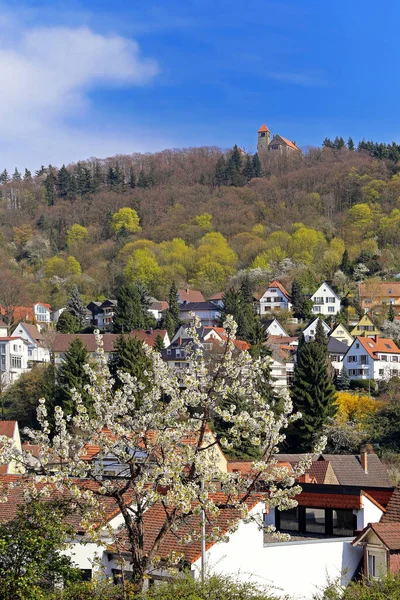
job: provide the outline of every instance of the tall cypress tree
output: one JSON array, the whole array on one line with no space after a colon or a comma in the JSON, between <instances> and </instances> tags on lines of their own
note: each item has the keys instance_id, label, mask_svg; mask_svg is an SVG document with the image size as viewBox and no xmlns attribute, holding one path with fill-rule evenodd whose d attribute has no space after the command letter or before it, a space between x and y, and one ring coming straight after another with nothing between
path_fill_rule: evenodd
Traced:
<instances>
[{"instance_id":1,"label":"tall cypress tree","mask_svg":"<svg viewBox=\"0 0 400 600\"><path fill-rule=\"evenodd\" d=\"M32 179L32 175L31 171L26 168L25 169L24 176L24 180L28 180Z\"/></svg>"},{"instance_id":2,"label":"tall cypress tree","mask_svg":"<svg viewBox=\"0 0 400 600\"><path fill-rule=\"evenodd\" d=\"M93 176L92 181L93 179L93 187L94 193L96 193L100 190L101 186L104 182L104 177L103 172L101 166L99 162L96 162L94 167Z\"/></svg>"},{"instance_id":3,"label":"tall cypress tree","mask_svg":"<svg viewBox=\"0 0 400 600\"><path fill-rule=\"evenodd\" d=\"M172 339L175 333L176 328L176 324L170 312L167 308L163 313L161 321L161 328L167 330L169 338Z\"/></svg>"},{"instance_id":4,"label":"tall cypress tree","mask_svg":"<svg viewBox=\"0 0 400 600\"><path fill-rule=\"evenodd\" d=\"M353 139L350 137L349 136L347 146L350 151L354 151L355 147Z\"/></svg>"},{"instance_id":5,"label":"tall cypress tree","mask_svg":"<svg viewBox=\"0 0 400 600\"><path fill-rule=\"evenodd\" d=\"M20 172L19 171L17 167L16 166L13 174L12 177L13 182L14 181L21 181L22 177Z\"/></svg>"},{"instance_id":6,"label":"tall cypress tree","mask_svg":"<svg viewBox=\"0 0 400 600\"><path fill-rule=\"evenodd\" d=\"M297 350L297 362L295 367L293 384L291 394L295 410L300 411L302 415L301 419L293 424L293 432L287 437L295 451L308 451L312 450L314 440L321 432L324 425L329 417L333 417L336 411L335 404L336 392L328 371L328 366L324 349L315 340L306 343L302 335Z\"/></svg>"},{"instance_id":7,"label":"tall cypress tree","mask_svg":"<svg viewBox=\"0 0 400 600\"><path fill-rule=\"evenodd\" d=\"M221 155L216 164L214 178L215 176L215 184L219 187L227 184L226 162L225 159L224 155Z\"/></svg>"},{"instance_id":8,"label":"tall cypress tree","mask_svg":"<svg viewBox=\"0 0 400 600\"><path fill-rule=\"evenodd\" d=\"M153 349L156 353L157 352L161 353L165 348L164 342L162 336L159 334L157 334L154 344Z\"/></svg>"},{"instance_id":9,"label":"tall cypress tree","mask_svg":"<svg viewBox=\"0 0 400 600\"><path fill-rule=\"evenodd\" d=\"M304 307L305 297L302 290L302 287L299 281L295 279L292 284L291 293L291 299L293 307L293 312L295 317L302 319L304 318Z\"/></svg>"},{"instance_id":10,"label":"tall cypress tree","mask_svg":"<svg viewBox=\"0 0 400 600\"><path fill-rule=\"evenodd\" d=\"M390 303L388 311L387 318L390 322L394 322L396 314L395 311L394 305L391 303Z\"/></svg>"},{"instance_id":11,"label":"tall cypress tree","mask_svg":"<svg viewBox=\"0 0 400 600\"><path fill-rule=\"evenodd\" d=\"M169 306L169 310L176 324L180 323L180 309L178 299L178 291L175 282L173 281L170 288L169 293L168 300Z\"/></svg>"},{"instance_id":12,"label":"tall cypress tree","mask_svg":"<svg viewBox=\"0 0 400 600\"><path fill-rule=\"evenodd\" d=\"M90 409L88 394L85 389L86 385L90 384L89 378L85 370L85 366L89 361L88 351L80 339L76 338L70 345L64 356L63 361L58 369L56 385L55 404L59 404L63 410L67 415L74 415L75 403L72 399L72 389L75 388L78 392L82 394L83 401L87 409Z\"/></svg>"},{"instance_id":13,"label":"tall cypress tree","mask_svg":"<svg viewBox=\"0 0 400 600\"><path fill-rule=\"evenodd\" d=\"M259 157L258 152L256 152L253 157L253 167L254 177L262 177L262 169L261 162Z\"/></svg>"},{"instance_id":14,"label":"tall cypress tree","mask_svg":"<svg viewBox=\"0 0 400 600\"><path fill-rule=\"evenodd\" d=\"M135 329L143 329L146 325L145 315L142 306L140 292L137 285L133 283L128 283L121 286L118 292L117 299L117 306L113 322L114 333L127 333Z\"/></svg>"},{"instance_id":15,"label":"tall cypress tree","mask_svg":"<svg viewBox=\"0 0 400 600\"><path fill-rule=\"evenodd\" d=\"M77 322L80 329L84 328L87 323L87 310L82 300L82 298L76 285L73 285L68 299L66 305L66 310L74 316Z\"/></svg>"},{"instance_id":16,"label":"tall cypress tree","mask_svg":"<svg viewBox=\"0 0 400 600\"><path fill-rule=\"evenodd\" d=\"M327 353L328 341L327 336L325 332L321 318L318 318L316 329L315 337L314 339L316 344L317 344L325 358L327 358L328 354Z\"/></svg>"},{"instance_id":17,"label":"tall cypress tree","mask_svg":"<svg viewBox=\"0 0 400 600\"><path fill-rule=\"evenodd\" d=\"M349 257L348 252L347 250L344 250L340 266L340 270L345 274L347 275L351 275L351 265Z\"/></svg>"},{"instance_id":18,"label":"tall cypress tree","mask_svg":"<svg viewBox=\"0 0 400 600\"><path fill-rule=\"evenodd\" d=\"M44 182L44 186L46 191L46 199L49 206L53 206L55 202L56 198L56 183L57 181L53 171L50 171L47 176Z\"/></svg>"}]
</instances>

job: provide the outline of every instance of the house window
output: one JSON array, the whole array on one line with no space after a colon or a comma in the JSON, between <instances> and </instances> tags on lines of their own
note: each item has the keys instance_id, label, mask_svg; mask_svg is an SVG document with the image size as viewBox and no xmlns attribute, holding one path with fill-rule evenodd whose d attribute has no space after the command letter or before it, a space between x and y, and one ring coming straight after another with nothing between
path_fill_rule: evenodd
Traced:
<instances>
[{"instance_id":1,"label":"house window","mask_svg":"<svg viewBox=\"0 0 400 600\"><path fill-rule=\"evenodd\" d=\"M360 363L363 364L368 364L368 356L366 355L361 355L360 358Z\"/></svg>"},{"instance_id":2,"label":"house window","mask_svg":"<svg viewBox=\"0 0 400 600\"><path fill-rule=\"evenodd\" d=\"M19 370L22 366L22 361L20 356L11 356L11 368L19 368Z\"/></svg>"},{"instance_id":3,"label":"house window","mask_svg":"<svg viewBox=\"0 0 400 600\"><path fill-rule=\"evenodd\" d=\"M349 363L353 362L357 362L357 357L355 356L348 356L347 361Z\"/></svg>"},{"instance_id":4,"label":"house window","mask_svg":"<svg viewBox=\"0 0 400 600\"><path fill-rule=\"evenodd\" d=\"M280 512L280 524L279 528L283 531L283 530L288 531L292 531L299 532L299 506L291 509Z\"/></svg>"},{"instance_id":5,"label":"house window","mask_svg":"<svg viewBox=\"0 0 400 600\"><path fill-rule=\"evenodd\" d=\"M311 533L325 533L325 509L311 508L305 508L305 526L306 532Z\"/></svg>"},{"instance_id":6,"label":"house window","mask_svg":"<svg viewBox=\"0 0 400 600\"><path fill-rule=\"evenodd\" d=\"M1 371L5 371L6 369L6 345L4 344L0 344L0 367Z\"/></svg>"},{"instance_id":7,"label":"house window","mask_svg":"<svg viewBox=\"0 0 400 600\"><path fill-rule=\"evenodd\" d=\"M327 297L326 299L326 303L335 303L335 298L333 297Z\"/></svg>"},{"instance_id":8,"label":"house window","mask_svg":"<svg viewBox=\"0 0 400 600\"><path fill-rule=\"evenodd\" d=\"M392 362L398 362L398 356L392 356L391 359Z\"/></svg>"},{"instance_id":9,"label":"house window","mask_svg":"<svg viewBox=\"0 0 400 600\"><path fill-rule=\"evenodd\" d=\"M352 536L354 532L354 516L351 510L337 509L332 510L332 525L333 535L346 536Z\"/></svg>"},{"instance_id":10,"label":"house window","mask_svg":"<svg viewBox=\"0 0 400 600\"><path fill-rule=\"evenodd\" d=\"M381 355L380 358L382 361L386 362L388 361L388 357L385 355Z\"/></svg>"},{"instance_id":11,"label":"house window","mask_svg":"<svg viewBox=\"0 0 400 600\"><path fill-rule=\"evenodd\" d=\"M333 313L335 312L335 307L331 306L328 307L328 312Z\"/></svg>"},{"instance_id":12,"label":"house window","mask_svg":"<svg viewBox=\"0 0 400 600\"><path fill-rule=\"evenodd\" d=\"M322 297L317 297L314 299L314 303L319 304L323 304L324 302L324 298Z\"/></svg>"},{"instance_id":13,"label":"house window","mask_svg":"<svg viewBox=\"0 0 400 600\"><path fill-rule=\"evenodd\" d=\"M356 347L357 349L361 346L360 345L359 343L356 343Z\"/></svg>"},{"instance_id":14,"label":"house window","mask_svg":"<svg viewBox=\"0 0 400 600\"><path fill-rule=\"evenodd\" d=\"M267 303L271 303L271 298L269 297L267 297L266 300Z\"/></svg>"},{"instance_id":15,"label":"house window","mask_svg":"<svg viewBox=\"0 0 400 600\"><path fill-rule=\"evenodd\" d=\"M386 563L386 553L384 552L375 551L367 550L368 562L368 576L373 579L377 579L386 575L387 568Z\"/></svg>"},{"instance_id":16,"label":"house window","mask_svg":"<svg viewBox=\"0 0 400 600\"><path fill-rule=\"evenodd\" d=\"M391 372L391 376L394 376L392 377L396 376L397 378L398 374L398 369L393 369Z\"/></svg>"},{"instance_id":17,"label":"house window","mask_svg":"<svg viewBox=\"0 0 400 600\"><path fill-rule=\"evenodd\" d=\"M314 312L321 312L321 307L319 306L314 306L313 309Z\"/></svg>"},{"instance_id":18,"label":"house window","mask_svg":"<svg viewBox=\"0 0 400 600\"><path fill-rule=\"evenodd\" d=\"M379 369L379 375L382 376L384 375L384 369Z\"/></svg>"}]
</instances>

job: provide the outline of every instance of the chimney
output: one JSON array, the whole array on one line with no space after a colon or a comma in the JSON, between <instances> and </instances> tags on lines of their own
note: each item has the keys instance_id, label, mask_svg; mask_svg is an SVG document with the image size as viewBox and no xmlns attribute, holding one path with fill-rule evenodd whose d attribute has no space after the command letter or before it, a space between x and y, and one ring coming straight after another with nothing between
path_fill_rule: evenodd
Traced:
<instances>
[{"instance_id":1,"label":"chimney","mask_svg":"<svg viewBox=\"0 0 400 600\"><path fill-rule=\"evenodd\" d=\"M371 444L368 444L361 448L360 455L360 462L363 469L366 474L368 474L368 454L372 454L374 453L373 448Z\"/></svg>"}]
</instances>

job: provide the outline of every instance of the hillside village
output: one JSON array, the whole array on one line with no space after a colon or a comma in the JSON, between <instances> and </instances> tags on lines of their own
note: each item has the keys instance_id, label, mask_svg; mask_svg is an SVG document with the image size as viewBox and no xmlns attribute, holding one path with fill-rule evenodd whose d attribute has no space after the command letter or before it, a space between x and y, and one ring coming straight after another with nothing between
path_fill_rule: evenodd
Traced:
<instances>
[{"instance_id":1,"label":"hillside village","mask_svg":"<svg viewBox=\"0 0 400 600\"><path fill-rule=\"evenodd\" d=\"M229 530L228 521L233 518L239 519L239 526L226 543L207 541L205 560L223 575L251 571L256 581L267 581L284 594L307 598L329 578L341 573L341 584L345 586L360 573L376 579L384 572L397 573L400 534L399 491L371 444L358 447L358 451L313 454L311 462L302 475L298 473L298 465L307 458L298 445L287 449L284 443L275 457L277 468L295 479L300 487L296 496L296 507L283 510L268 507L269 485L260 478L256 495L247 500L249 515L263 513L264 526L291 534L289 543L259 530L255 522L247 522L232 508L221 509L216 523L223 533ZM230 341L230 332L222 325L236 291L232 289L215 293L206 299L201 291L189 288L176 289L172 284L168 300L146 296L143 306L153 327L128 329L121 325L128 311L127 289L134 295L136 288L121 288L117 297L85 304L75 287L66 305L55 310L47 303L37 302L28 307L14 306L2 311L9 324L1 323L0 343L2 392L7 410L13 415L12 395L7 395L19 382L49 365L60 371L78 342L90 361L99 357L99 329L102 336L102 356L110 366L121 351L121 339L130 339L155 351L184 388L185 373L190 370L193 348L198 344L213 361L230 342L235 355L254 350L255 340L236 338ZM250 295L251 315L260 322L262 334L256 343L268 364L272 393L281 398L293 390L300 346L315 344L321 333L326 340L327 367L340 395L351 389L355 401L365 402L365 392L371 404L380 402L372 399L399 377L400 350L397 340L400 299L400 285L396 282L363 282L358 285L358 303L361 313L343 322L343 297L325 280L310 294L302 294L294 281L290 293L279 280L273 280L259 293ZM123 521L122 515L109 499L102 499L105 520L97 526L101 545L88 544L82 548L82 534L77 532L69 552L86 578L95 577L100 568L117 583L121 577L120 550L127 561L124 576L129 577L130 542L121 537L116 548L104 524L116 531ZM124 481L129 462L118 459L112 436L105 455L97 441L88 439L80 457L89 470L101 468L106 479ZM27 468L16 457L1 466L1 484L12 485L6 503L0 505L0 521L5 522L15 517L22 491L18 486ZM179 530L164 539L159 551L167 557L172 548L183 555L178 569L187 569L197 578L203 561L200 538L186 545L180 542ZM9 440L17 456L30 456L29 469L39 469L42 450L23 435L16 420L0 420L0 434ZM219 442L217 464L221 472L248 476L255 467L252 459L225 453ZM154 533L165 523L155 504L144 514L144 539L154 541ZM190 517L184 526L200 531L196 518ZM220 439L218 427L207 434L214 444ZM162 569L151 573L154 582L168 575ZM53 454L49 471L57 473L58 463ZM292 564L294 577L288 580L285 566ZM196 340L190 330L193 319L197 319ZM89 484L84 477L77 485L85 490ZM177 321L171 325L169 318L174 307ZM217 491L211 500L220 501ZM246 556L240 551L245 544Z\"/></svg>"}]
</instances>

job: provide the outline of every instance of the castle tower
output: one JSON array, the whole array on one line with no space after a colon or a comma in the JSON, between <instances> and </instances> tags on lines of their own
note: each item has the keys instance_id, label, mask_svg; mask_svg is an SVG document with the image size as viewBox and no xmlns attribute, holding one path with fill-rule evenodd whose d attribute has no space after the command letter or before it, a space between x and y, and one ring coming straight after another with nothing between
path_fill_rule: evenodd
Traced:
<instances>
[{"instance_id":1,"label":"castle tower","mask_svg":"<svg viewBox=\"0 0 400 600\"><path fill-rule=\"evenodd\" d=\"M270 142L270 131L267 126L263 124L258 131L258 138L257 149L258 153L268 151L268 146Z\"/></svg>"}]
</instances>

